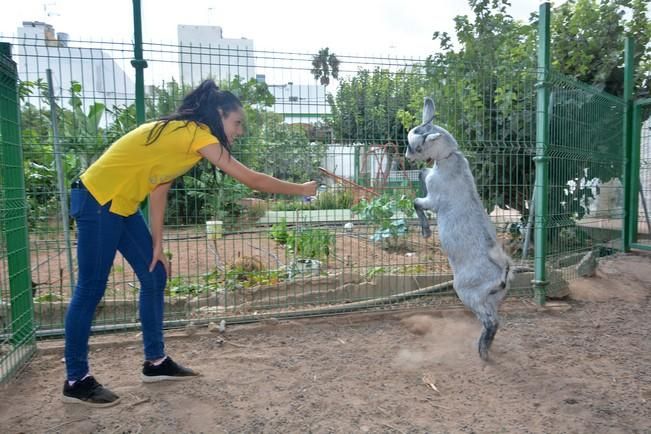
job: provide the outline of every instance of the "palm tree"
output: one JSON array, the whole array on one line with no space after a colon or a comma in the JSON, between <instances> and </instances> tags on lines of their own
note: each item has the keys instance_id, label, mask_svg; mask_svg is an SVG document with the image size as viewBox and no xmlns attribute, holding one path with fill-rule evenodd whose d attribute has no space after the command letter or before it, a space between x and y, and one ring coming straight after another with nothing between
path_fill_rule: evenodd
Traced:
<instances>
[{"instance_id":1,"label":"palm tree","mask_svg":"<svg viewBox=\"0 0 651 434\"><path fill-rule=\"evenodd\" d=\"M328 47L320 49L318 53L313 57L312 64L313 67L311 71L315 79L320 81L323 86L327 86L330 82L330 77L338 79L340 61L339 60L334 53L330 53Z\"/></svg>"}]
</instances>

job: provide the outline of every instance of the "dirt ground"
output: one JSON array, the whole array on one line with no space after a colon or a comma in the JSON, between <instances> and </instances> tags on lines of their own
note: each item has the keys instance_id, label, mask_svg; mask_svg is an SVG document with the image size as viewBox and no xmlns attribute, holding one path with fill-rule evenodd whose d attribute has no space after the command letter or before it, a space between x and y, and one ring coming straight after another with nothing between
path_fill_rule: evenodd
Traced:
<instances>
[{"instance_id":1,"label":"dirt ground","mask_svg":"<svg viewBox=\"0 0 651 434\"><path fill-rule=\"evenodd\" d=\"M651 254L630 254L601 260L596 277L572 281L572 298L540 308L525 300L511 299L504 305L502 327L492 347L492 362L481 363L474 348L479 329L477 321L460 308L436 308L344 315L335 317L231 326L223 336L202 331L186 338L181 331L168 332L167 349L175 359L201 371L204 376L188 382L146 385L139 381L141 351L137 333L93 337L91 357L93 372L99 380L123 397L120 405L107 409L91 409L62 403L59 399L64 376L60 341L41 342L41 351L19 376L0 390L0 433L66 432L79 433L519 433L651 433Z\"/></svg>"}]
</instances>

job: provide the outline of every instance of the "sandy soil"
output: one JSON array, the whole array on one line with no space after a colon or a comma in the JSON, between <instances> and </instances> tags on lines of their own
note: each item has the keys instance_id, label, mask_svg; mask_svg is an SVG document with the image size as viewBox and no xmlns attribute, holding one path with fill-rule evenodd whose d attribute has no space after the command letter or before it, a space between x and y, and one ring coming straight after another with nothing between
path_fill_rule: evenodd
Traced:
<instances>
[{"instance_id":1,"label":"sandy soil","mask_svg":"<svg viewBox=\"0 0 651 434\"><path fill-rule=\"evenodd\" d=\"M59 402L64 373L60 341L41 342L39 354L14 380L0 390L0 432L149 433L352 433L651 433L651 255L621 255L600 261L597 277L572 281L572 298L540 309L526 300L510 299L503 308L503 324L492 347L492 362L481 363L474 345L480 329L475 319L460 308L424 308L390 312L349 314L335 317L233 326L223 336L202 330L187 338L182 331L169 331L168 350L175 359L201 371L203 377L183 383L145 385L139 382L141 351L137 333L93 337L91 360L96 377L123 397L121 404L108 409L89 409Z\"/></svg>"}]
</instances>

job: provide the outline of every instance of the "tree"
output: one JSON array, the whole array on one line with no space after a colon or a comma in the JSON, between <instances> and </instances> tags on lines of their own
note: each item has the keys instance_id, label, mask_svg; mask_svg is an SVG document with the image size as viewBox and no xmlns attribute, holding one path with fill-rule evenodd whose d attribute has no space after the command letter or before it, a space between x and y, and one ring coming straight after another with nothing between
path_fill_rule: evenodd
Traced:
<instances>
[{"instance_id":1,"label":"tree","mask_svg":"<svg viewBox=\"0 0 651 434\"><path fill-rule=\"evenodd\" d=\"M338 80L340 62L334 53L330 53L329 48L327 47L320 50L313 58L312 63L312 68L311 72L316 80L320 80L321 85L328 86L330 82L330 77Z\"/></svg>"},{"instance_id":2,"label":"tree","mask_svg":"<svg viewBox=\"0 0 651 434\"><path fill-rule=\"evenodd\" d=\"M424 87L439 100L439 121L457 137L473 165L481 195L486 201L486 207L509 205L528 213L523 201L530 199L535 168L531 161L535 139L535 82L537 14L533 14L529 24L516 21L508 14L509 0L469 0L475 19L460 15L454 19L458 48L453 48L450 35L435 31L434 36L441 44L442 52L429 57L425 67L429 83ZM587 170L590 176L606 180L621 175L621 164L604 162L604 155L617 155L621 136L621 113L586 92L573 82L572 77L617 95L622 95L624 37L628 34L635 38L636 91L640 96L649 92L651 65L649 61L649 38L651 26L646 16L646 2L642 0L570 0L553 11L551 25L553 85L551 104L551 142L559 152L577 154L550 170L550 213L555 217L549 224L560 228L584 212L581 202L589 193L586 189L570 198L564 194L568 180L581 179ZM416 114L422 103L421 97L412 103L411 110ZM580 149L577 144L590 142L590 151ZM445 110L440 107L446 102L453 105ZM627 16L625 8L633 12Z\"/></svg>"},{"instance_id":3,"label":"tree","mask_svg":"<svg viewBox=\"0 0 651 434\"><path fill-rule=\"evenodd\" d=\"M525 201L530 200L534 171L530 163L531 149L522 145L535 142L535 99L534 84L535 77L536 29L534 25L519 23L508 14L509 1L505 0L469 0L475 19L466 16L456 16L455 21L456 38L459 44L459 50L452 49L449 34L435 32L433 37L441 43L442 52L429 57L425 65L427 80L425 88L433 95L438 107L437 120L455 135L473 167L480 195L484 199L486 208L491 211L494 205L507 206L525 210ZM413 111L418 111L422 106L422 97L412 102ZM514 184L522 187L513 189Z\"/></svg>"},{"instance_id":4,"label":"tree","mask_svg":"<svg viewBox=\"0 0 651 434\"><path fill-rule=\"evenodd\" d=\"M100 127L105 108L104 104L97 102L90 103L85 108L81 97L82 86L74 81L70 83L68 103L55 104L52 108L48 97L49 89L45 82L39 80L35 82L21 81L19 88L19 94L23 105L21 111L21 134L24 151L24 162L26 181L26 198L29 208L28 218L31 225L47 220L58 208L58 195L52 193L58 189L51 122L51 111L54 110L58 126L60 147L63 152L62 160L65 179L68 182L77 177L104 148L107 142L104 129Z\"/></svg>"},{"instance_id":5,"label":"tree","mask_svg":"<svg viewBox=\"0 0 651 434\"><path fill-rule=\"evenodd\" d=\"M624 65L623 52L625 36L632 36L636 42L634 62L636 93L640 95L649 95L651 88L651 23L646 14L647 1L643 0L612 0L608 1L586 0L570 0L553 10L551 26L552 34L552 65L560 72L603 89L608 92L619 96L623 95ZM631 11L630 18L626 19L627 11Z\"/></svg>"}]
</instances>

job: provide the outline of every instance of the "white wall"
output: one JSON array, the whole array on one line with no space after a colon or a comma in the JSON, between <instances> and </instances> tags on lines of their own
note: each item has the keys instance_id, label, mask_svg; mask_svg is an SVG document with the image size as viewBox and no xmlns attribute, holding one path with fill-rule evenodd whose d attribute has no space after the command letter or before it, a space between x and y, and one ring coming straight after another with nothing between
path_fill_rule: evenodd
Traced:
<instances>
[{"instance_id":1,"label":"white wall","mask_svg":"<svg viewBox=\"0 0 651 434\"><path fill-rule=\"evenodd\" d=\"M212 78L218 81L226 80L230 81L237 75L247 80L255 77L255 62L253 50L253 40L244 38L238 39L227 39L222 37L222 28L217 26L178 25L179 57L179 70L181 83L196 85L206 78Z\"/></svg>"},{"instance_id":2,"label":"white wall","mask_svg":"<svg viewBox=\"0 0 651 434\"><path fill-rule=\"evenodd\" d=\"M327 149L326 155L323 162L323 167L327 170L337 175L349 179L353 179L355 172L355 147L360 147L361 144L352 145L330 144Z\"/></svg>"},{"instance_id":3,"label":"white wall","mask_svg":"<svg viewBox=\"0 0 651 434\"><path fill-rule=\"evenodd\" d=\"M301 85L290 83L280 85L276 84L268 84L269 92L275 97L275 103L271 108L272 112L284 114L286 123L315 123L323 120L323 117L331 112L330 107L326 99L326 92L324 87L320 85Z\"/></svg>"}]
</instances>

